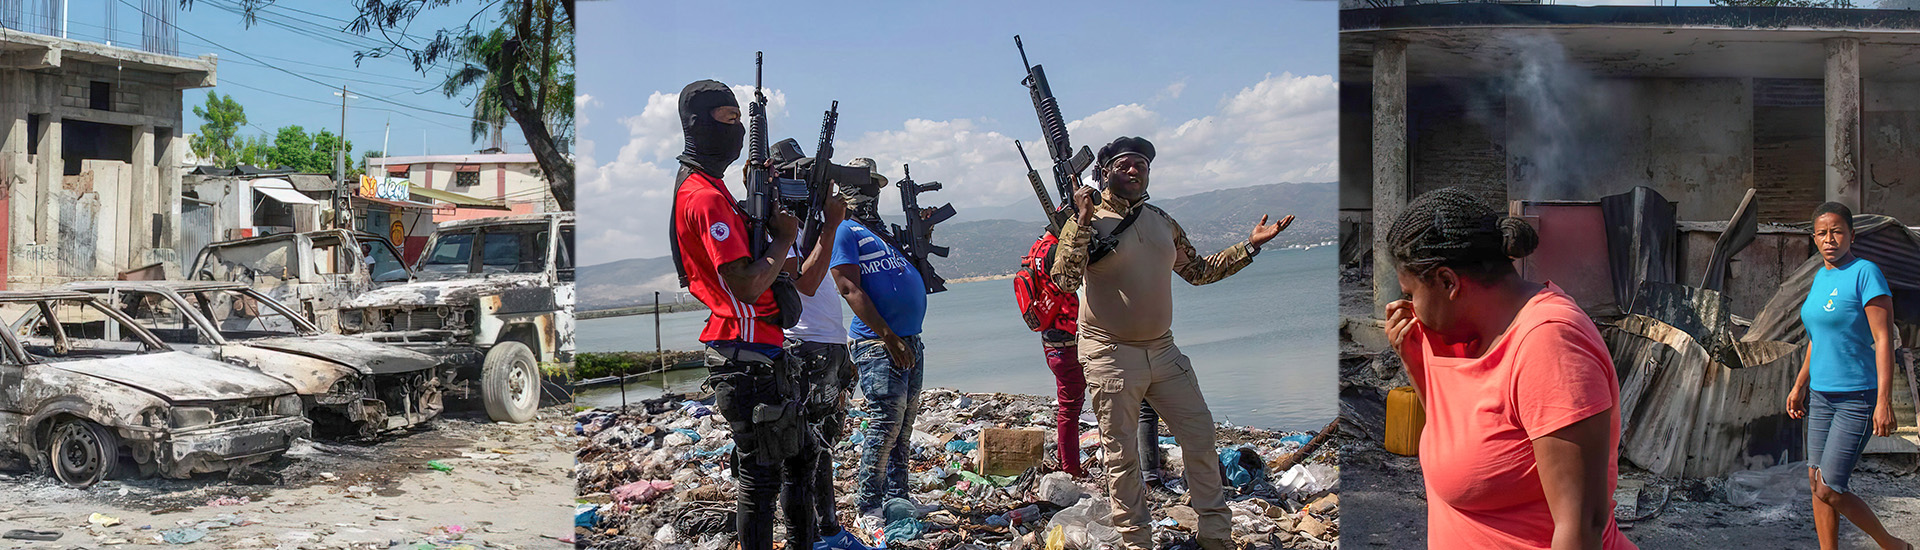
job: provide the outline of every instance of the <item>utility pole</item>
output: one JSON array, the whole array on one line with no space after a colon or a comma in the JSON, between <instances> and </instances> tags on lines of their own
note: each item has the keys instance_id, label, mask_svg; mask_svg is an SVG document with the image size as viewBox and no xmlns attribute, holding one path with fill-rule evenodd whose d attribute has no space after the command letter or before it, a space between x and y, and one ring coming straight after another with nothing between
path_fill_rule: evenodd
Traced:
<instances>
[{"instance_id":1,"label":"utility pole","mask_svg":"<svg viewBox=\"0 0 1920 550\"><path fill-rule=\"evenodd\" d=\"M341 114L340 131L335 145L336 151L336 159L334 175L337 183L335 228L351 228L350 199L352 192L352 187L346 180L345 160L347 107L348 100L353 97L348 92L345 83L336 95L341 96Z\"/></svg>"}]
</instances>

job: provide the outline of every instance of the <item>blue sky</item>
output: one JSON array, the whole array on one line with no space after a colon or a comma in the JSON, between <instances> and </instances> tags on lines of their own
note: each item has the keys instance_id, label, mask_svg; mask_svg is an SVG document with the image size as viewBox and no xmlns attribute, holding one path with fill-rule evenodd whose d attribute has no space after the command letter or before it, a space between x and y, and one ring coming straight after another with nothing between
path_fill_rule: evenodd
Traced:
<instances>
[{"instance_id":1,"label":"blue sky","mask_svg":"<svg viewBox=\"0 0 1920 550\"><path fill-rule=\"evenodd\" d=\"M437 90L444 69L429 77L413 70L404 58L368 59L355 67L353 52L383 43L377 38L361 37L342 30L356 14L349 1L283 1L267 8L259 23L248 29L236 9L239 0L194 0L192 8L178 10L179 54L191 58L213 53L219 57L216 93L231 96L245 107L249 122L240 135L268 134L285 125L300 125L311 133L323 128L338 134L340 121L339 86L344 83L355 97L348 105L347 137L353 142L355 154L380 148L386 123L391 120L390 152L401 155L466 153L486 146L470 143L467 119L460 116L471 112L464 98L448 99ZM114 22L113 42L139 46L143 0L69 0L69 38L98 42L108 41L107 25ZM483 3L464 2L426 12L415 22L412 35L430 36L433 29L462 25L483 8ZM192 114L192 107L204 104L208 88L185 90L182 133L197 133L202 120ZM517 127L509 126L505 133L513 151L526 152ZM483 28L498 20L494 8L485 8L485 15L476 23ZM312 82L271 67L276 66L321 82Z\"/></svg>"},{"instance_id":2,"label":"blue sky","mask_svg":"<svg viewBox=\"0 0 1920 550\"><path fill-rule=\"evenodd\" d=\"M1021 34L1031 61L1045 66L1066 120L1073 121L1075 145L1097 146L1122 134L1154 138L1162 153L1155 167L1155 195L1165 196L1284 181L1333 181L1336 152L1336 3L1325 1L1170 3L1166 2L728 3L656 1L582 3L579 39L581 184L585 263L665 255L662 232L680 138L672 99L690 81L713 77L739 89L753 85L753 52L767 52L766 85L772 92L772 138L796 137L811 154L822 110L838 99L841 113L836 160L872 156L896 180L901 162L912 162L916 178L946 183L936 198L962 208L1033 201L1011 141L1020 138L1037 161L1046 158L1012 37ZM886 194L881 208L897 209Z\"/></svg>"}]
</instances>

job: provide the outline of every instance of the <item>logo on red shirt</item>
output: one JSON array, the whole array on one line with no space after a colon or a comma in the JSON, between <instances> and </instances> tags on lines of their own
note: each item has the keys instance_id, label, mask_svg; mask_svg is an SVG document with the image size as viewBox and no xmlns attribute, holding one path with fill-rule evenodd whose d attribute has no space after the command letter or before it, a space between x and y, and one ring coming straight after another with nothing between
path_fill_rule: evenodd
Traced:
<instances>
[{"instance_id":1,"label":"logo on red shirt","mask_svg":"<svg viewBox=\"0 0 1920 550\"><path fill-rule=\"evenodd\" d=\"M715 241L724 241L730 236L730 228L723 222L714 222L709 228L709 233Z\"/></svg>"}]
</instances>

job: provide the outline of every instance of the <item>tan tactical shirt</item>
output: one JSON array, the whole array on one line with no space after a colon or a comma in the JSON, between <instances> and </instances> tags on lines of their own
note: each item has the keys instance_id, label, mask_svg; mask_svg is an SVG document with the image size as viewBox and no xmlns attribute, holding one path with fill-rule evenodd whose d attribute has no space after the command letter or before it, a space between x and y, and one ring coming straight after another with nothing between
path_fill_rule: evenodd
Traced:
<instances>
[{"instance_id":1,"label":"tan tactical shirt","mask_svg":"<svg viewBox=\"0 0 1920 550\"><path fill-rule=\"evenodd\" d=\"M1101 235L1108 235L1133 208L1146 209L1120 237L1116 248L1098 263L1088 267L1088 250L1093 234L1071 219L1062 229L1051 275L1062 291L1073 292L1086 286L1078 320L1082 336L1100 341L1120 343L1142 343L1169 335L1172 315L1171 273L1176 273L1195 286L1223 280L1251 263L1248 244L1244 241L1212 256L1199 256L1178 224L1162 210L1142 202L1132 203L1105 191L1090 225Z\"/></svg>"}]
</instances>

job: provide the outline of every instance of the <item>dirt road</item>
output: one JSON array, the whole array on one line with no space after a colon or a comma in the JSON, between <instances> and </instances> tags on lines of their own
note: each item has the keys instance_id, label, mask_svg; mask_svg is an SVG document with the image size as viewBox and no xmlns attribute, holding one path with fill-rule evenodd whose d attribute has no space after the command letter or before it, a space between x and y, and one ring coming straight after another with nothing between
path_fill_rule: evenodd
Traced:
<instances>
[{"instance_id":1,"label":"dirt road","mask_svg":"<svg viewBox=\"0 0 1920 550\"><path fill-rule=\"evenodd\" d=\"M117 547L335 549L340 548L470 549L541 549L570 547L572 500L573 437L561 429L570 411L559 407L543 410L534 423L496 425L482 415L464 414L436 420L428 428L366 442L300 444L285 457L242 479L211 476L189 480L112 480L83 491L62 486L44 476L8 472L0 482L0 531L24 529L62 533L56 542L0 540L0 549L67 549ZM449 468L444 472L429 467L429 461Z\"/></svg>"}]
</instances>

